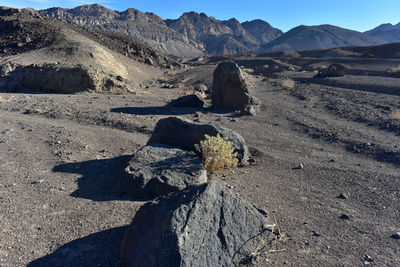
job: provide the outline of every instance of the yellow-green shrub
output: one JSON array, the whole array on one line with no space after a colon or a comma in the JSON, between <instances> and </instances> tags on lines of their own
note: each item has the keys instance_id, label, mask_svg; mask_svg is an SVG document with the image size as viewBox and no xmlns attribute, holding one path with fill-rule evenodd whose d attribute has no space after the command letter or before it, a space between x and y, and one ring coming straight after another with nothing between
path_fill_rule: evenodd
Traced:
<instances>
[{"instance_id":1,"label":"yellow-green shrub","mask_svg":"<svg viewBox=\"0 0 400 267\"><path fill-rule=\"evenodd\" d=\"M227 138L223 138L218 133L217 136L213 136L205 135L205 139L199 142L201 144L195 144L196 148L202 155L202 162L206 171L213 172L220 169L232 167L236 166L238 162L238 154L234 150L232 143Z\"/></svg>"}]
</instances>

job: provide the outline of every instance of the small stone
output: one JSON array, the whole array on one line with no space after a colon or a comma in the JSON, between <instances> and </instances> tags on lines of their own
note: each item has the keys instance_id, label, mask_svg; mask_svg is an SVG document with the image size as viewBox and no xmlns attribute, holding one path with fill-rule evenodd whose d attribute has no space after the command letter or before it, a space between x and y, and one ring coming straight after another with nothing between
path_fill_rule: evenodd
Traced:
<instances>
[{"instance_id":1,"label":"small stone","mask_svg":"<svg viewBox=\"0 0 400 267\"><path fill-rule=\"evenodd\" d=\"M348 199L348 195L344 193L342 193L338 196L337 197L337 198L342 199Z\"/></svg>"},{"instance_id":2,"label":"small stone","mask_svg":"<svg viewBox=\"0 0 400 267\"><path fill-rule=\"evenodd\" d=\"M371 256L367 255L366 255L364 259L366 262L373 262L373 258Z\"/></svg>"},{"instance_id":3,"label":"small stone","mask_svg":"<svg viewBox=\"0 0 400 267\"><path fill-rule=\"evenodd\" d=\"M318 232L314 231L311 232L313 232L313 236L316 237L320 237L320 234Z\"/></svg>"},{"instance_id":4,"label":"small stone","mask_svg":"<svg viewBox=\"0 0 400 267\"><path fill-rule=\"evenodd\" d=\"M339 218L343 220L350 220L350 217L348 215L344 214L342 214Z\"/></svg>"},{"instance_id":5,"label":"small stone","mask_svg":"<svg viewBox=\"0 0 400 267\"><path fill-rule=\"evenodd\" d=\"M256 205L252 205L264 216L267 217L268 213L265 208Z\"/></svg>"},{"instance_id":6,"label":"small stone","mask_svg":"<svg viewBox=\"0 0 400 267\"><path fill-rule=\"evenodd\" d=\"M293 170L299 170L304 169L304 165L300 163L299 165L293 168Z\"/></svg>"},{"instance_id":7,"label":"small stone","mask_svg":"<svg viewBox=\"0 0 400 267\"><path fill-rule=\"evenodd\" d=\"M40 179L31 183L34 184L39 184L45 181L43 180L45 179Z\"/></svg>"},{"instance_id":8,"label":"small stone","mask_svg":"<svg viewBox=\"0 0 400 267\"><path fill-rule=\"evenodd\" d=\"M392 235L391 236L392 239L396 239L399 240L400 238L400 232L398 232Z\"/></svg>"}]
</instances>

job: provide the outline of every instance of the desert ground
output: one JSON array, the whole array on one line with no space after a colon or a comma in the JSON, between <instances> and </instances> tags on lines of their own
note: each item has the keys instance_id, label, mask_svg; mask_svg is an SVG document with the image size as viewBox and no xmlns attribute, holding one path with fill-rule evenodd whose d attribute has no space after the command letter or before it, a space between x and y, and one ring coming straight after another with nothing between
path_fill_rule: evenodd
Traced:
<instances>
[{"instance_id":1,"label":"desert ground","mask_svg":"<svg viewBox=\"0 0 400 267\"><path fill-rule=\"evenodd\" d=\"M399 240L391 237L399 231L400 147L400 121L397 113L400 108L400 93L397 78L367 75L356 71L363 67L366 73L370 69L378 72L400 62L393 60L379 60L376 65L365 60L315 59L315 66L340 61L356 74L338 78L316 79L311 71L282 71L272 78L246 73L249 68L257 69L254 64L271 60L263 57L242 56L228 59L237 61L245 69L246 79L251 91L263 104L257 116L238 116L234 113L216 112L207 105L204 109L182 108L164 108L167 103L188 91L186 84L203 83L211 87L213 71L217 63L215 58L185 63L187 67L162 73L150 87L126 94L98 93L63 94L3 91L0 95L1 198L1 243L0 252L1 266L120 266L119 245L124 231L137 211L145 202L135 201L115 193L114 182L127 163L131 155L146 143L157 121L168 116L178 116L224 126L240 133L249 145L253 160L250 165L210 174L211 180L228 186L249 201L266 209L270 220L276 222L285 238L275 244L276 248L258 258L256 266L360 266L364 265L395 266L400 264ZM161 88L160 77L178 88ZM288 77L295 81L294 87L281 85ZM288 64L296 63L296 59L290 59Z\"/></svg>"},{"instance_id":2,"label":"desert ground","mask_svg":"<svg viewBox=\"0 0 400 267\"><path fill-rule=\"evenodd\" d=\"M392 71L400 67L399 44L361 48L353 47L299 52L251 53L232 56L207 56L189 59L165 57L135 39L100 31L92 31L46 18L33 12L2 9L0 53L0 266L121 266L120 251L121 240L135 213L147 202L132 199L117 192L115 183L123 173L132 155L147 143L158 120L172 116L178 116L235 130L243 136L250 150L251 158L249 164L208 174L209 180L227 187L266 212L268 219L279 228L279 236L270 249L255 254L257 260L251 263L256 266L400 266L400 94L399 75ZM190 93L202 83L212 92L214 70L218 64L228 60L236 62L241 68L250 92L261 101L261 107L255 116L242 116L237 113L212 109L210 98L205 100L205 108L176 108L166 105L176 98ZM344 77L316 78L315 73L334 63L347 67ZM88 84L77 90L81 79Z\"/></svg>"}]
</instances>

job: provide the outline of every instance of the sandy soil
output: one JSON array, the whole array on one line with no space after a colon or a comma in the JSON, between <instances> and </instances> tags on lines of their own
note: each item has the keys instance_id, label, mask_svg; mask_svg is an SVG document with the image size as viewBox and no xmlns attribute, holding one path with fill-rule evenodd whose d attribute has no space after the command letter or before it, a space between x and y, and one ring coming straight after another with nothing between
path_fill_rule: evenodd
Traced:
<instances>
[{"instance_id":1,"label":"sandy soil","mask_svg":"<svg viewBox=\"0 0 400 267\"><path fill-rule=\"evenodd\" d=\"M257 266L283 265L296 266L400 266L400 241L390 237L400 230L400 124L393 114L400 109L400 95L392 90L385 92L347 88L345 81L339 85L322 84L311 78L311 73L283 72L278 77L291 77L297 81L294 88L283 88L279 79L265 79L260 76L246 76L252 92L264 104L256 117L238 117L230 113L216 113L208 108L198 110L187 108L175 110L164 108L165 104L183 92L178 89L160 89L159 84L134 94L119 95L84 93L74 95L0 92L0 266L120 266L119 245L123 232L143 202L134 202L114 192L115 180L126 165L130 155L146 143L157 121L161 118L178 115L225 126L240 132L247 142L255 161L247 166L210 175L212 180L228 186L250 201L266 208L270 219L278 224L286 239L273 245L275 250L259 257ZM171 83L180 84L202 82L209 84L214 65L204 65L185 69L171 77ZM344 77L356 84L357 76ZM388 77L388 87L392 87L393 78ZM386 78L380 78L378 83L383 84ZM366 75L363 81L371 82Z\"/></svg>"}]
</instances>

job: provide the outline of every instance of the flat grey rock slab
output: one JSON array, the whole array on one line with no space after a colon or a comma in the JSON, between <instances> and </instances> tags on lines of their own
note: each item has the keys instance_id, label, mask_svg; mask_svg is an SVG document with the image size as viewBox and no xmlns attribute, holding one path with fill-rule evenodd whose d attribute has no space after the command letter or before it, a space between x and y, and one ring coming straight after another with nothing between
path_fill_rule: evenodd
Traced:
<instances>
[{"instance_id":1,"label":"flat grey rock slab","mask_svg":"<svg viewBox=\"0 0 400 267\"><path fill-rule=\"evenodd\" d=\"M163 144L151 144L142 148L134 154L125 170L125 174L118 183L119 193L128 195L134 198L152 198L183 189L190 185L203 183L207 181L207 173L202 164L198 156L193 152L189 151L185 151L177 147Z\"/></svg>"}]
</instances>

